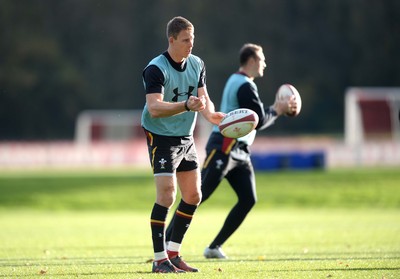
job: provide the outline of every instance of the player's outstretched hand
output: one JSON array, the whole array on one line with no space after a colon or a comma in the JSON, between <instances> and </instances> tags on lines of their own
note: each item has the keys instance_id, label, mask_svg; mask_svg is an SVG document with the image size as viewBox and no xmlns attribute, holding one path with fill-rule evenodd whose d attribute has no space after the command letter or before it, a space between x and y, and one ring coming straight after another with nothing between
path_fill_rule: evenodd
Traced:
<instances>
[{"instance_id":1,"label":"player's outstretched hand","mask_svg":"<svg viewBox=\"0 0 400 279\"><path fill-rule=\"evenodd\" d=\"M225 113L221 112L215 112L211 114L211 119L210 119L213 124L218 125L221 121L226 115Z\"/></svg>"}]
</instances>

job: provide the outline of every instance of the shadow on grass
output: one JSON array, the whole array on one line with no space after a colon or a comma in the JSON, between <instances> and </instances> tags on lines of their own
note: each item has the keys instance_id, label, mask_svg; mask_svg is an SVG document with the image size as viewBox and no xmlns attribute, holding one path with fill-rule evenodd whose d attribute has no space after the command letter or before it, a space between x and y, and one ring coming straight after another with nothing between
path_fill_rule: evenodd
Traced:
<instances>
[{"instance_id":1,"label":"shadow on grass","mask_svg":"<svg viewBox=\"0 0 400 279\"><path fill-rule=\"evenodd\" d=\"M116 257L104 256L102 257L68 257L46 258L24 258L0 259L0 267L11 267L26 266L28 262L31 265L46 263L45 266L84 265L126 265L124 264L137 265L151 263L152 259L143 260L143 256ZM282 257L261 260L257 259L245 259L241 258L235 259L205 259L197 260L192 258L191 263L228 263L265 262L265 263L272 262L282 262L286 261L291 262L326 261L367 260L400 260L400 256L398 252L393 251L383 253L391 256L383 256L382 253L374 252L367 253L374 255L369 257L365 256L357 256L357 254L366 254L364 253L353 253L327 254L321 253L322 257L307 257L291 258L283 257L283 254L279 255ZM400 267L395 267L394 270L400 269ZM384 268L375 268L379 270Z\"/></svg>"},{"instance_id":2,"label":"shadow on grass","mask_svg":"<svg viewBox=\"0 0 400 279\"><path fill-rule=\"evenodd\" d=\"M396 271L400 270L400 267L378 267L374 268L374 267L368 268L370 267L360 268L351 268L348 267L344 268L332 268L298 269L286 269L268 270L268 272L278 273L295 272L339 272L337 271L343 272L366 271ZM75 277L80 276L103 276L107 275L111 276L118 275L146 274L152 274L152 271L110 271L108 272L68 272L61 274L56 274L57 277L64 277L71 278L71 276ZM25 278L32 277L33 274L19 274L17 278ZM10 275L0 275L0 278L9 278ZM35 274L39 275L40 273Z\"/></svg>"}]
</instances>

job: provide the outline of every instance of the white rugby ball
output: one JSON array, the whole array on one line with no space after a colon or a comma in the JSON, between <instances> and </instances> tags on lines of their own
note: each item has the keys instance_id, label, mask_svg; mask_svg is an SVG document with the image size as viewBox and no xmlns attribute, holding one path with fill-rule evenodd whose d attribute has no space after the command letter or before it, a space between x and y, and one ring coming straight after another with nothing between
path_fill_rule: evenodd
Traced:
<instances>
[{"instance_id":1,"label":"white rugby ball","mask_svg":"<svg viewBox=\"0 0 400 279\"><path fill-rule=\"evenodd\" d=\"M222 135L229 138L239 138L244 136L248 134L255 129L258 123L259 119L258 115L252 110L244 108L240 108L227 113L225 117L221 121L219 125L219 129Z\"/></svg>"},{"instance_id":2,"label":"white rugby ball","mask_svg":"<svg viewBox=\"0 0 400 279\"><path fill-rule=\"evenodd\" d=\"M295 87L293 85L289 84L285 84L281 85L276 94L276 98L279 100L285 101L294 95L297 103L297 106L296 111L289 113L289 112L284 114L287 116L294 117L298 115L300 113L302 105L302 101L299 93Z\"/></svg>"}]
</instances>

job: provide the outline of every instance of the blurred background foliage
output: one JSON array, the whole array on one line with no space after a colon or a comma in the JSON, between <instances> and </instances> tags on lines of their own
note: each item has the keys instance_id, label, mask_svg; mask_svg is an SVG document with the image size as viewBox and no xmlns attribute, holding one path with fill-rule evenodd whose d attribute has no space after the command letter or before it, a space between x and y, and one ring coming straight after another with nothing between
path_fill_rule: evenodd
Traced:
<instances>
[{"instance_id":1,"label":"blurred background foliage","mask_svg":"<svg viewBox=\"0 0 400 279\"><path fill-rule=\"evenodd\" d=\"M267 131L271 134L328 134L339 135L343 134L344 94L348 86L400 86L400 0L368 0L295 0L209 1L154 0L150 1L104 0L0 0L0 140L52 140L73 138L76 116L84 109L142 109L145 99L141 76L142 70L150 59L167 49L165 30L167 21L174 16L181 15L188 18L195 26L196 39L194 53L205 61L207 68L207 81L209 93L218 107L224 84L229 75L238 69L238 51L244 43L251 42L263 45L268 65L264 78L256 80L262 98L267 106L273 102L276 89L283 83L291 83L297 87L303 99L303 113L296 119L280 118L279 123Z\"/></svg>"}]
</instances>

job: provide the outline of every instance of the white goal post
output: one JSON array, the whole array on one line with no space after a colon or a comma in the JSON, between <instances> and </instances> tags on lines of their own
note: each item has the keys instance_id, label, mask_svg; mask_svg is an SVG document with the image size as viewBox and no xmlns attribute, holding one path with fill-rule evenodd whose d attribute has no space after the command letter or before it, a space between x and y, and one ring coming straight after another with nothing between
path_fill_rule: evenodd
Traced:
<instances>
[{"instance_id":1,"label":"white goal post","mask_svg":"<svg viewBox=\"0 0 400 279\"><path fill-rule=\"evenodd\" d=\"M400 141L400 126L399 122L400 100L400 88L370 87L351 87L346 91L345 100L345 143L351 145L355 145L371 141Z\"/></svg>"}]
</instances>

